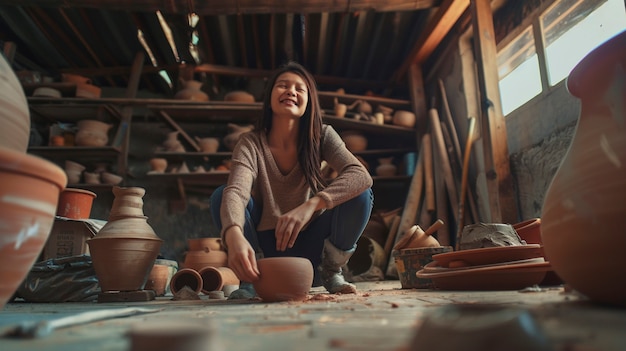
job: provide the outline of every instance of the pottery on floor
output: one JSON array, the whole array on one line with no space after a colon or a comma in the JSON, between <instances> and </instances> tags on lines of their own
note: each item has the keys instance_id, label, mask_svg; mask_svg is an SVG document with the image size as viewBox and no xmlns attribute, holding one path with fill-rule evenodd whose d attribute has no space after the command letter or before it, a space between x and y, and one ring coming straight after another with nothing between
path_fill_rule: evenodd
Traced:
<instances>
[{"instance_id":1,"label":"pottery on floor","mask_svg":"<svg viewBox=\"0 0 626 351\"><path fill-rule=\"evenodd\" d=\"M67 186L67 178L62 169L51 162L35 156L4 147L0 147L0 213L0 269L0 310L8 302L27 275L39 256L48 238L53 224L60 192Z\"/></svg>"},{"instance_id":2,"label":"pottery on floor","mask_svg":"<svg viewBox=\"0 0 626 351\"><path fill-rule=\"evenodd\" d=\"M214 291L221 291L225 285L239 285L240 281L235 274L230 268L226 267L216 267L208 266L203 268L198 272L202 278L202 287L201 291L205 294Z\"/></svg>"},{"instance_id":3,"label":"pottery on floor","mask_svg":"<svg viewBox=\"0 0 626 351\"><path fill-rule=\"evenodd\" d=\"M624 233L626 224L626 30L596 48L580 61L567 78L567 90L581 102L580 116L570 146L547 191L542 210L541 235L546 257L551 263L554 270L563 281L592 300L601 303L626 306L626 284L618 283L626 263L626 237Z\"/></svg>"},{"instance_id":4,"label":"pottery on floor","mask_svg":"<svg viewBox=\"0 0 626 351\"><path fill-rule=\"evenodd\" d=\"M257 264L260 274L259 279L252 283L259 297L266 302L295 301L302 301L306 298L312 285L313 277L313 267L311 263L308 259L299 257L272 257L259 259Z\"/></svg>"},{"instance_id":5,"label":"pottery on floor","mask_svg":"<svg viewBox=\"0 0 626 351\"><path fill-rule=\"evenodd\" d=\"M94 268L102 291L135 291L143 288L150 272L159 253L162 241L147 222L147 217L143 215L143 202L142 197L145 193L145 189L137 187L122 188L114 186L113 191L115 197L108 221L95 236L86 242L89 246Z\"/></svg>"},{"instance_id":6,"label":"pottery on floor","mask_svg":"<svg viewBox=\"0 0 626 351\"><path fill-rule=\"evenodd\" d=\"M197 270L189 268L182 268L175 273L172 278L170 282L170 289L173 294L180 292L184 287L187 287L196 293L200 293L202 289L203 285L203 281L201 276Z\"/></svg>"}]
</instances>

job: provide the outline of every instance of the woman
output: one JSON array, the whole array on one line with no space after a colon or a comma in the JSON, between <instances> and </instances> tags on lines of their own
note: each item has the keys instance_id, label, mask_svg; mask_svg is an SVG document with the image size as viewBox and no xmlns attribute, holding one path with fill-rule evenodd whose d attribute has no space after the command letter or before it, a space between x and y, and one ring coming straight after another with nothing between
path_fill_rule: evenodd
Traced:
<instances>
[{"instance_id":1,"label":"woman","mask_svg":"<svg viewBox=\"0 0 626 351\"><path fill-rule=\"evenodd\" d=\"M338 134L331 126L322 124L322 113L319 103L315 81L309 72L299 64L291 62L278 69L267 83L263 104L263 113L254 131L242 134L234 150L228 183L214 191L211 200L211 211L228 251L228 264L241 281L240 289L232 293L230 298L247 298L255 296L252 284L259 276L256 259L260 257L295 256L308 258L316 269L315 282L321 282L330 293L356 293L355 286L345 281L341 268L352 254L370 216L373 204L372 180L367 170L347 148ZM323 160L339 173L328 185L321 173L320 167Z\"/></svg>"}]
</instances>

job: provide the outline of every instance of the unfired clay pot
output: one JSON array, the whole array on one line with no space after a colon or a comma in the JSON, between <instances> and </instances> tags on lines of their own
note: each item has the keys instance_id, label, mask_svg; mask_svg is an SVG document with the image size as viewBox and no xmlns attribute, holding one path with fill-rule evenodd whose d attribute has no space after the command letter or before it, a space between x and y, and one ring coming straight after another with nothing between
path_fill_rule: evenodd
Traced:
<instances>
[{"instance_id":1,"label":"unfired clay pot","mask_svg":"<svg viewBox=\"0 0 626 351\"><path fill-rule=\"evenodd\" d=\"M0 147L0 203L0 259L0 310L7 303L18 287L26 277L42 250L50 233L54 220L59 194L67 186L67 177L61 168L50 162L41 158L8 148Z\"/></svg>"},{"instance_id":2,"label":"unfired clay pot","mask_svg":"<svg viewBox=\"0 0 626 351\"><path fill-rule=\"evenodd\" d=\"M167 168L168 163L167 159L163 158L153 158L149 161L152 169L151 173L164 173Z\"/></svg>"},{"instance_id":3,"label":"unfired clay pot","mask_svg":"<svg viewBox=\"0 0 626 351\"><path fill-rule=\"evenodd\" d=\"M174 97L175 99L197 101L209 101L209 96L204 92L201 89L203 83L199 81L192 80L188 80L183 83L184 88L180 90L176 93Z\"/></svg>"},{"instance_id":4,"label":"unfired clay pot","mask_svg":"<svg viewBox=\"0 0 626 351\"><path fill-rule=\"evenodd\" d=\"M252 284L260 298L266 302L291 301L301 301L305 299L312 285L313 277L313 267L311 263L308 259L299 257L272 257L258 260L257 265L260 272L260 278Z\"/></svg>"},{"instance_id":5,"label":"unfired clay pot","mask_svg":"<svg viewBox=\"0 0 626 351\"><path fill-rule=\"evenodd\" d=\"M143 205L142 197L145 193L145 189L136 187L122 188L114 186L113 191L115 197L108 221L97 234L94 238L87 240L89 246L94 268L102 291L135 291L143 288L160 249L162 241L147 222L147 217L143 215L142 207L136 207Z\"/></svg>"},{"instance_id":6,"label":"unfired clay pot","mask_svg":"<svg viewBox=\"0 0 626 351\"><path fill-rule=\"evenodd\" d=\"M547 258L560 278L572 287L597 302L626 306L626 284L620 283L626 263L626 236L624 232L626 225L626 44L626 31L617 35L592 51L572 70L567 80L567 88L572 95L580 99L581 105L580 117L570 146L547 191L542 210L541 235Z\"/></svg>"},{"instance_id":7,"label":"unfired clay pot","mask_svg":"<svg viewBox=\"0 0 626 351\"><path fill-rule=\"evenodd\" d=\"M114 125L95 120L82 120L77 123L78 130L75 136L75 145L80 146L91 146L98 147L105 146L108 142L108 132Z\"/></svg>"},{"instance_id":8,"label":"unfired clay pot","mask_svg":"<svg viewBox=\"0 0 626 351\"><path fill-rule=\"evenodd\" d=\"M163 143L163 147L164 147L166 151L175 152L183 152L185 151L184 147L180 141L178 140L179 132L180 131L172 131L167 134L167 138L166 139Z\"/></svg>"},{"instance_id":9,"label":"unfired clay pot","mask_svg":"<svg viewBox=\"0 0 626 351\"><path fill-rule=\"evenodd\" d=\"M227 252L220 250L213 250L206 249L202 250L191 250L186 253L183 265L185 268L189 268L194 269L199 271L203 268L208 266L217 267L222 267L227 265Z\"/></svg>"},{"instance_id":10,"label":"unfired clay pot","mask_svg":"<svg viewBox=\"0 0 626 351\"><path fill-rule=\"evenodd\" d=\"M2 128L0 128L0 147L4 147L24 153L26 152L28 146L30 129L30 117L28 104L22 86L12 68L5 59L3 55L0 55L0 121L2 121Z\"/></svg>"},{"instance_id":11,"label":"unfired clay pot","mask_svg":"<svg viewBox=\"0 0 626 351\"><path fill-rule=\"evenodd\" d=\"M155 291L156 296L162 296L165 294L170 272L170 267L166 265L154 264L148 276L145 286L145 290L151 290Z\"/></svg>"},{"instance_id":12,"label":"unfired clay pot","mask_svg":"<svg viewBox=\"0 0 626 351\"><path fill-rule=\"evenodd\" d=\"M416 120L416 116L413 112L409 111L401 110L396 110L393 116L392 123L395 125L401 126L409 128L413 128L415 126Z\"/></svg>"}]
</instances>

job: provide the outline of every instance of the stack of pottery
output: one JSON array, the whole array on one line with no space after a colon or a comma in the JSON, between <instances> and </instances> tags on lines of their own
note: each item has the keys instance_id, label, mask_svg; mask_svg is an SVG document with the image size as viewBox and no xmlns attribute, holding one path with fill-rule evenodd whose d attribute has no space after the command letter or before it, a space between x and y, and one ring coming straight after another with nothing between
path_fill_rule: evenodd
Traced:
<instances>
[{"instance_id":1,"label":"stack of pottery","mask_svg":"<svg viewBox=\"0 0 626 351\"><path fill-rule=\"evenodd\" d=\"M95 120L82 120L77 123L78 130L75 136L75 145L82 146L100 147L106 145L108 141L108 132L114 125Z\"/></svg>"},{"instance_id":2,"label":"stack of pottery","mask_svg":"<svg viewBox=\"0 0 626 351\"><path fill-rule=\"evenodd\" d=\"M93 85L91 79L80 75L64 73L62 76L62 82L72 83L76 84L76 97L91 98L99 98L101 95L101 88Z\"/></svg>"},{"instance_id":3,"label":"stack of pottery","mask_svg":"<svg viewBox=\"0 0 626 351\"><path fill-rule=\"evenodd\" d=\"M202 102L209 101L209 96L204 92L201 89L203 83L199 81L193 80L188 80L183 82L183 88L176 93L174 97L176 99L183 100L198 101Z\"/></svg>"},{"instance_id":4,"label":"stack of pottery","mask_svg":"<svg viewBox=\"0 0 626 351\"><path fill-rule=\"evenodd\" d=\"M28 274L41 252L49 236L53 223L60 192L67 186L67 176L60 167L46 160L26 153L29 138L30 120L28 105L22 87L9 64L0 54L0 118L3 122L3 127L0 131L0 211L0 265L0 310L9 301Z\"/></svg>"},{"instance_id":5,"label":"stack of pottery","mask_svg":"<svg viewBox=\"0 0 626 351\"><path fill-rule=\"evenodd\" d=\"M220 238L199 238L195 239L188 239L189 250L186 254L183 264L184 268L190 268L199 271L206 266L223 267L227 265L227 255L222 246Z\"/></svg>"},{"instance_id":6,"label":"stack of pottery","mask_svg":"<svg viewBox=\"0 0 626 351\"><path fill-rule=\"evenodd\" d=\"M113 187L114 199L108 221L97 234L94 238L87 240L89 246L94 268L102 291L134 291L142 289L154 264L160 249L162 241L147 222L147 218L143 212L143 202L142 198L145 193L145 189L138 187Z\"/></svg>"}]
</instances>

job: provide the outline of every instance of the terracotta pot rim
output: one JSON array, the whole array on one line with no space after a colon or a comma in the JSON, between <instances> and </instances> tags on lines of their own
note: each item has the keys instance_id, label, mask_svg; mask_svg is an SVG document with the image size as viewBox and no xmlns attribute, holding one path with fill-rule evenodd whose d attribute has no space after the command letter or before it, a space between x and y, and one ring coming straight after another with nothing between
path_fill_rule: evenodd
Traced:
<instances>
[{"instance_id":1,"label":"terracotta pot rim","mask_svg":"<svg viewBox=\"0 0 626 351\"><path fill-rule=\"evenodd\" d=\"M91 191L83 189L75 188L66 188L61 192L74 193L79 193L92 196L94 198L98 197L97 196L97 194Z\"/></svg>"},{"instance_id":2,"label":"terracotta pot rim","mask_svg":"<svg viewBox=\"0 0 626 351\"><path fill-rule=\"evenodd\" d=\"M50 182L54 184L62 191L67 185L67 176L63 169L51 162L40 157L20 152L4 147L0 147L0 171L23 174L35 178Z\"/></svg>"}]
</instances>

